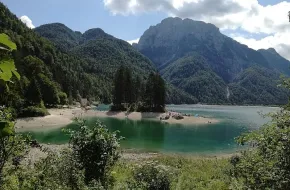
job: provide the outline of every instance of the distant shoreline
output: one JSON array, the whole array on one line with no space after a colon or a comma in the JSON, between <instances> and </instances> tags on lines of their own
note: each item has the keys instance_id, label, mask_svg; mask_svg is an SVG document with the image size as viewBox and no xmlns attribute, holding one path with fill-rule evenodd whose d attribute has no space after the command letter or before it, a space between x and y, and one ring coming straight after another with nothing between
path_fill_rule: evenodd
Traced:
<instances>
[{"instance_id":1,"label":"distant shoreline","mask_svg":"<svg viewBox=\"0 0 290 190\"><path fill-rule=\"evenodd\" d=\"M32 130L47 130L62 127L69 124L73 122L73 119L77 117L84 118L90 117L109 118L126 119L138 121L138 120L147 119L163 122L170 124L179 124L183 125L200 124L200 125L205 124L212 124L220 122L216 119L200 117L188 116L183 116L183 119L177 120L171 117L167 120L160 121L160 118L165 116L164 115L169 113L158 113L144 112L146 113L134 112L129 113L127 112L118 112L104 111L88 110L86 111L79 108L74 108L72 109L52 109L48 110L50 114L49 116L41 117L30 118L18 119L15 126L17 132L27 131Z\"/></svg>"},{"instance_id":2,"label":"distant shoreline","mask_svg":"<svg viewBox=\"0 0 290 190\"><path fill-rule=\"evenodd\" d=\"M184 105L199 106L222 106L237 107L267 107L278 108L282 106L280 105L241 105L225 104L168 104L165 106L180 106Z\"/></svg>"}]
</instances>

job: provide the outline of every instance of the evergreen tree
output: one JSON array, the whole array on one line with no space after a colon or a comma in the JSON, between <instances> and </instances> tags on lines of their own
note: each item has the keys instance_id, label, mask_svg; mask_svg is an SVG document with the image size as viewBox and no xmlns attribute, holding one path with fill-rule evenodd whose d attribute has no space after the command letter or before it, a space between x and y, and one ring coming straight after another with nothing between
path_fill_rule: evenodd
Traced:
<instances>
[{"instance_id":1,"label":"evergreen tree","mask_svg":"<svg viewBox=\"0 0 290 190\"><path fill-rule=\"evenodd\" d=\"M122 66L117 70L114 81L114 86L113 103L115 105L121 105L123 103L124 99L124 74L125 70L124 66Z\"/></svg>"},{"instance_id":2,"label":"evergreen tree","mask_svg":"<svg viewBox=\"0 0 290 190\"><path fill-rule=\"evenodd\" d=\"M40 90L40 86L36 78L37 77L33 77L30 82L28 87L25 91L25 97L26 95L28 105L35 105L40 104L40 103L42 99L41 91Z\"/></svg>"},{"instance_id":3,"label":"evergreen tree","mask_svg":"<svg viewBox=\"0 0 290 190\"><path fill-rule=\"evenodd\" d=\"M124 102L129 104L133 103L133 88L132 73L131 71L127 66L124 71L124 80L119 82L123 82L124 84L123 83L124 89Z\"/></svg>"},{"instance_id":4,"label":"evergreen tree","mask_svg":"<svg viewBox=\"0 0 290 190\"><path fill-rule=\"evenodd\" d=\"M144 98L146 106L148 106L151 110L154 106L154 79L154 73L151 73L149 76L149 77L146 84L146 88L144 96Z\"/></svg>"},{"instance_id":5,"label":"evergreen tree","mask_svg":"<svg viewBox=\"0 0 290 190\"><path fill-rule=\"evenodd\" d=\"M142 86L144 86L139 76L137 76L134 81L133 90L133 98L134 102L138 102L141 101L142 97L142 88L145 88Z\"/></svg>"},{"instance_id":6,"label":"evergreen tree","mask_svg":"<svg viewBox=\"0 0 290 190\"><path fill-rule=\"evenodd\" d=\"M165 94L166 92L165 87L165 83L161 76L158 74L156 74L154 78L155 78L154 85L154 102L155 108L159 108L163 107L164 109L165 105Z\"/></svg>"}]
</instances>

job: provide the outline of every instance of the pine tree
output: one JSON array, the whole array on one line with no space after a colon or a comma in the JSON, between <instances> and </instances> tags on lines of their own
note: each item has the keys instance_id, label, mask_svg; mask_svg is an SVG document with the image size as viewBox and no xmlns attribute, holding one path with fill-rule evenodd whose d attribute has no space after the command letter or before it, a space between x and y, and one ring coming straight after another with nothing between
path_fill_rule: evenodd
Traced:
<instances>
[{"instance_id":1,"label":"pine tree","mask_svg":"<svg viewBox=\"0 0 290 190\"><path fill-rule=\"evenodd\" d=\"M148 106L151 110L154 106L154 79L154 73L151 73L149 76L148 80L147 80L145 92L144 96L144 100L147 107Z\"/></svg>"},{"instance_id":2,"label":"pine tree","mask_svg":"<svg viewBox=\"0 0 290 190\"><path fill-rule=\"evenodd\" d=\"M165 107L165 83L161 76L158 74L156 74L155 77L155 88L154 86L155 90L154 91L155 95L154 99L155 103L154 103L156 108L160 108Z\"/></svg>"},{"instance_id":3,"label":"pine tree","mask_svg":"<svg viewBox=\"0 0 290 190\"><path fill-rule=\"evenodd\" d=\"M137 76L134 81L133 90L133 98L134 102L138 102L141 101L142 97L142 89L144 85L143 85L139 76Z\"/></svg>"},{"instance_id":4,"label":"pine tree","mask_svg":"<svg viewBox=\"0 0 290 190\"><path fill-rule=\"evenodd\" d=\"M124 66L121 66L117 71L115 76L114 85L113 103L115 105L121 105L123 103L124 99L124 73L125 69Z\"/></svg>"},{"instance_id":5,"label":"pine tree","mask_svg":"<svg viewBox=\"0 0 290 190\"><path fill-rule=\"evenodd\" d=\"M133 87L132 74L130 69L126 67L124 71L124 80L122 81L124 84L124 99L125 103L131 104L132 102L133 104Z\"/></svg>"}]
</instances>

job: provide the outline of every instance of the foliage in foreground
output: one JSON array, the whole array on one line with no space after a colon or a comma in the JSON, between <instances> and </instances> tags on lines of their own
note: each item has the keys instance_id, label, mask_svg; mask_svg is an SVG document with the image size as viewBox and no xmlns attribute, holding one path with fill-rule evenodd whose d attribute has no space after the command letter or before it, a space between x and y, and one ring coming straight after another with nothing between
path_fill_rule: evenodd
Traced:
<instances>
[{"instance_id":1,"label":"foliage in foreground","mask_svg":"<svg viewBox=\"0 0 290 190\"><path fill-rule=\"evenodd\" d=\"M229 173L231 167L227 159L219 158L221 159L213 158L201 158L178 156L171 156L163 155L155 158L141 159L137 161L123 160L117 163L113 170L116 181L114 185L114 189L130 189L159 190L169 189L176 190L206 189L213 190L225 190L230 188L231 180Z\"/></svg>"},{"instance_id":2,"label":"foliage in foreground","mask_svg":"<svg viewBox=\"0 0 290 190\"><path fill-rule=\"evenodd\" d=\"M238 142L243 145L248 143L252 148L243 152L241 156L232 161L234 168L233 174L242 185L243 189L274 189L281 190L290 188L290 145L290 113L283 108L280 112L270 114L272 121L264 126L259 130L244 135L238 138Z\"/></svg>"},{"instance_id":3,"label":"foliage in foreground","mask_svg":"<svg viewBox=\"0 0 290 190\"><path fill-rule=\"evenodd\" d=\"M85 121L81 121L79 130L70 132L71 137L70 140L70 144L75 158L77 163L79 163L80 169L84 171L86 185L94 181L101 183L104 187L108 188L111 183L112 179L110 175L110 171L119 158L119 151L118 151L120 139L115 132L113 133L109 132L105 125L98 123L92 128L85 125Z\"/></svg>"}]
</instances>

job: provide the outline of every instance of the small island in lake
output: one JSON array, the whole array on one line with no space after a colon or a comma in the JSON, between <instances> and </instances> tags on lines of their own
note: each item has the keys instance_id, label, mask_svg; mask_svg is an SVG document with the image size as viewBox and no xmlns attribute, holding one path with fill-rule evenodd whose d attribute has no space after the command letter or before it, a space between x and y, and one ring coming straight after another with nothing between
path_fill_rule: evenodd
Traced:
<instances>
[{"instance_id":1,"label":"small island in lake","mask_svg":"<svg viewBox=\"0 0 290 190\"><path fill-rule=\"evenodd\" d=\"M129 68L122 65L117 71L115 75L113 97L113 104L110 111L98 111L88 106L84 108L64 109L53 109L49 110L50 115L38 118L18 119L17 122L16 127L18 131L23 131L31 129L44 129L62 127L69 124L77 117L85 118L90 117L98 117L102 118L107 117L122 119L138 120L149 119L172 124L180 124L184 125L197 124L206 124L217 123L218 120L184 114L171 111L166 111L165 106L166 87L165 82L158 73L151 73L143 83L139 77L132 78L132 72Z\"/></svg>"}]
</instances>

